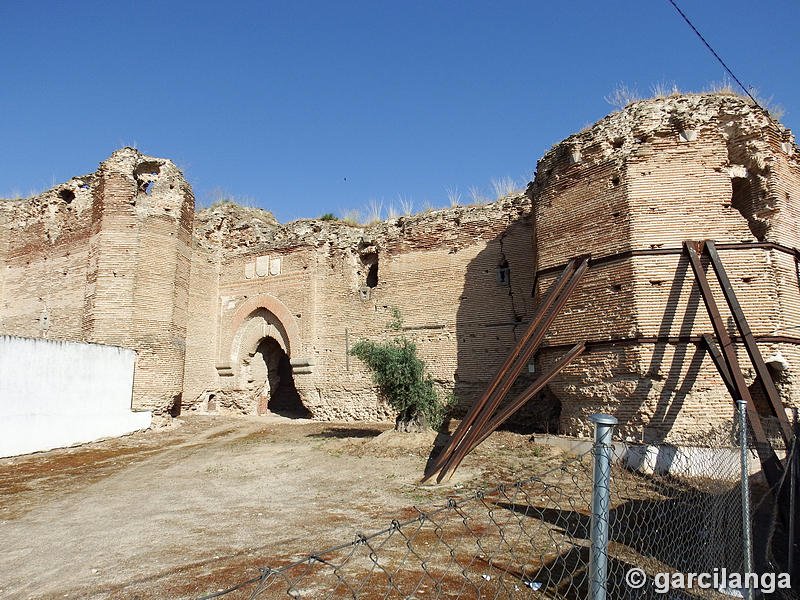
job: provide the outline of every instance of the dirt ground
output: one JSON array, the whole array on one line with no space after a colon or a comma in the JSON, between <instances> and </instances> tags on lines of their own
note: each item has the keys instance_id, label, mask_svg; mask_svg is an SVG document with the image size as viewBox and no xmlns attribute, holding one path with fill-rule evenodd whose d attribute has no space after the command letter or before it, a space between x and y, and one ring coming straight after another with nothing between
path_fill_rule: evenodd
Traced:
<instances>
[{"instance_id":1,"label":"dirt ground","mask_svg":"<svg viewBox=\"0 0 800 600\"><path fill-rule=\"evenodd\" d=\"M258 575L260 566L273 565L352 540L357 531L367 533L386 527L394 518L407 518L412 505L428 508L445 505L449 498L463 496L471 490L538 473L562 463L567 457L558 451L537 446L526 436L498 431L466 459L453 478L441 485L417 484L434 443L434 434L398 434L386 423L330 423L280 417L221 417L189 414L175 428L146 431L115 439L8 459L0 459L0 591L1 598L196 598Z\"/></svg>"}]
</instances>

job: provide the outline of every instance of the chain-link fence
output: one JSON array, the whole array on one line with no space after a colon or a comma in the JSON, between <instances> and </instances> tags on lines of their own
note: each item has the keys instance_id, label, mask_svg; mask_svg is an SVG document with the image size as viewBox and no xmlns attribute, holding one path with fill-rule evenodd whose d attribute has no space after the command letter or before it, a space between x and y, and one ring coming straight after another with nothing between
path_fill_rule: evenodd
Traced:
<instances>
[{"instance_id":1,"label":"chain-link fence","mask_svg":"<svg viewBox=\"0 0 800 600\"><path fill-rule=\"evenodd\" d=\"M595 444L574 458L545 473L447 502L404 522L394 521L385 529L369 535L357 534L352 541L295 559L263 567L259 574L235 587L203 597L352 599L460 599L565 598L569 599L708 598L746 597L746 590L728 575L747 571L743 521L741 454L734 429L727 445L679 447L666 445ZM777 495L755 476L745 477L752 495L755 570L781 572L790 568L784 550L790 542L787 529L777 515ZM591 549L598 532L598 507L606 512L607 537L601 548L605 575L598 581L597 552ZM598 504L598 460L605 452L610 458L607 498ZM710 586L693 585L684 578L689 574L710 573ZM775 589L775 598L796 598L791 590ZM759 470L755 454L751 452L752 472Z\"/></svg>"},{"instance_id":2,"label":"chain-link fence","mask_svg":"<svg viewBox=\"0 0 800 600\"><path fill-rule=\"evenodd\" d=\"M586 452L557 468L538 476L504 485L460 499L451 498L446 505L426 512L419 510L416 518L403 522L393 521L389 527L370 535L356 535L353 541L284 565L263 568L261 575L235 591L248 591L241 597L262 598L358 598L363 600L414 598L520 598L554 596L579 598L585 596L588 541L587 518L591 495L591 452ZM204 597L209 598L225 595L227 591Z\"/></svg>"},{"instance_id":3,"label":"chain-link fence","mask_svg":"<svg viewBox=\"0 0 800 600\"><path fill-rule=\"evenodd\" d=\"M663 598L662 574L687 573L744 572L740 461L738 450L734 447L678 447L661 444L657 446L629 446L619 448L616 458L620 461L612 471L610 529L608 549L609 563L607 590L610 598ZM695 593L682 596L680 590L673 590L669 598L704 597ZM632 569L638 569L637 576L629 575Z\"/></svg>"}]
</instances>

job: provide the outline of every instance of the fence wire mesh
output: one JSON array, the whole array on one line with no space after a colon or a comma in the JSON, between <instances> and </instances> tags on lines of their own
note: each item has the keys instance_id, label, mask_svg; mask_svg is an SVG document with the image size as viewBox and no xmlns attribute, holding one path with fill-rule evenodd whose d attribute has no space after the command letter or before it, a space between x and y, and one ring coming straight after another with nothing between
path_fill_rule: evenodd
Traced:
<instances>
[{"instance_id":1,"label":"fence wire mesh","mask_svg":"<svg viewBox=\"0 0 800 600\"><path fill-rule=\"evenodd\" d=\"M447 505L425 512L419 509L417 518L402 522L394 521L386 529L367 536L358 534L353 541L294 561L262 568L261 574L235 588L203 597L207 599L237 593L246 598L356 598L364 600L414 598L494 598L585 597L589 540L587 527L591 494L591 453L584 453L557 468L538 476L508 484L461 499L450 499Z\"/></svg>"},{"instance_id":2,"label":"fence wire mesh","mask_svg":"<svg viewBox=\"0 0 800 600\"><path fill-rule=\"evenodd\" d=\"M663 445L618 447L612 472L608 579L606 586L609 598L665 598L665 593L657 578L689 573L744 572L744 556L742 540L743 524L739 451L734 447L679 447ZM722 586L716 590L670 590L668 598L719 598L739 594ZM631 581L631 569L638 569L640 580Z\"/></svg>"},{"instance_id":3,"label":"fence wire mesh","mask_svg":"<svg viewBox=\"0 0 800 600\"><path fill-rule=\"evenodd\" d=\"M243 598L384 599L466 599L563 598L573 600L590 598L592 498L594 448L543 474L449 501L428 511L417 509L417 517L403 522L392 521L389 527L369 535L357 534L353 540L327 550L285 560L260 569L259 574L233 588L202 597L206 600L223 596ZM609 570L603 586L608 599L670 598L720 598L743 597L743 590L727 587L724 573L745 573L740 451L735 443L737 431L733 427L727 444L687 446L614 444L609 490L609 542L605 553ZM777 518L775 493L751 476L756 564L760 572L785 570L786 532ZM716 573L721 577L716 589L665 590L657 585L657 574ZM776 590L775 598L797 598L791 590ZM632 586L631 569L640 570L643 580ZM757 472L756 453L751 450L750 459Z\"/></svg>"}]
</instances>

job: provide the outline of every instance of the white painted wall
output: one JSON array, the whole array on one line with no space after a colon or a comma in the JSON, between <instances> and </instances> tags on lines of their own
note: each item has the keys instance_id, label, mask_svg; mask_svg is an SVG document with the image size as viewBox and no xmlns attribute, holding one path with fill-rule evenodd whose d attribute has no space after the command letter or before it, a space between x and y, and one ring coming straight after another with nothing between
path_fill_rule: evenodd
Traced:
<instances>
[{"instance_id":1,"label":"white painted wall","mask_svg":"<svg viewBox=\"0 0 800 600\"><path fill-rule=\"evenodd\" d=\"M150 411L132 412L131 404L134 368L136 355L133 350L104 345L0 336L0 457L10 456L60 447L121 435L150 426L151 415Z\"/></svg>"}]
</instances>

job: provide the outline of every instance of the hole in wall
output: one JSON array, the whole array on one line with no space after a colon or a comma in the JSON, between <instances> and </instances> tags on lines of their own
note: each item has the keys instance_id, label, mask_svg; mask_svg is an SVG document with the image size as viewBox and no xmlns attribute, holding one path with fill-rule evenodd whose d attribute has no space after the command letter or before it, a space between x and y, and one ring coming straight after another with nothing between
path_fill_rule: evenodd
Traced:
<instances>
[{"instance_id":1,"label":"hole in wall","mask_svg":"<svg viewBox=\"0 0 800 600\"><path fill-rule=\"evenodd\" d=\"M168 410L170 416L174 418L180 416L181 412L181 406L182 394L178 394L172 398L172 402Z\"/></svg>"},{"instance_id":2,"label":"hole in wall","mask_svg":"<svg viewBox=\"0 0 800 600\"><path fill-rule=\"evenodd\" d=\"M378 284L378 256L377 252L368 252L361 255L360 259L363 266L367 267L367 271L365 281L366 286L369 288L375 288Z\"/></svg>"},{"instance_id":3,"label":"hole in wall","mask_svg":"<svg viewBox=\"0 0 800 600\"><path fill-rule=\"evenodd\" d=\"M613 148L618 149L622 147L624 143L624 138L618 138L614 140L613 140L612 144Z\"/></svg>"},{"instance_id":4,"label":"hole in wall","mask_svg":"<svg viewBox=\"0 0 800 600\"><path fill-rule=\"evenodd\" d=\"M370 265L366 278L366 283L367 287L373 288L377 286L378 282L378 266L377 261L374 265Z\"/></svg>"},{"instance_id":5,"label":"hole in wall","mask_svg":"<svg viewBox=\"0 0 800 600\"><path fill-rule=\"evenodd\" d=\"M59 191L58 195L65 203L70 204L75 198L75 194L72 190L66 189L62 189L64 190Z\"/></svg>"},{"instance_id":6,"label":"hole in wall","mask_svg":"<svg viewBox=\"0 0 800 600\"><path fill-rule=\"evenodd\" d=\"M617 186L620 184L620 178L617 176L611 178L611 182L612 186L616 187Z\"/></svg>"},{"instance_id":7,"label":"hole in wall","mask_svg":"<svg viewBox=\"0 0 800 600\"><path fill-rule=\"evenodd\" d=\"M153 182L151 181L147 181L149 182L144 183L141 188L144 193L148 195L151 193L152 189Z\"/></svg>"},{"instance_id":8,"label":"hole in wall","mask_svg":"<svg viewBox=\"0 0 800 600\"><path fill-rule=\"evenodd\" d=\"M135 169L134 174L138 176L139 175L147 174L151 175L156 176L160 174L160 167L159 163L152 161L146 161L139 164Z\"/></svg>"},{"instance_id":9,"label":"hole in wall","mask_svg":"<svg viewBox=\"0 0 800 600\"><path fill-rule=\"evenodd\" d=\"M748 388L757 411L760 416L769 418L773 417L772 409L770 402L765 393L760 378L757 377ZM787 382L787 374L777 368L771 363L767 363L767 370L778 391L779 396L782 396L781 389L782 385Z\"/></svg>"},{"instance_id":10,"label":"hole in wall","mask_svg":"<svg viewBox=\"0 0 800 600\"><path fill-rule=\"evenodd\" d=\"M734 177L731 179L732 189L731 206L739 212L747 221L749 228L758 241L764 241L768 227L768 223L755 218L754 212L752 188L750 180L745 177Z\"/></svg>"},{"instance_id":11,"label":"hole in wall","mask_svg":"<svg viewBox=\"0 0 800 600\"><path fill-rule=\"evenodd\" d=\"M507 286L510 285L510 268L508 262L504 261L497 269L496 274L496 280L498 284Z\"/></svg>"}]
</instances>

